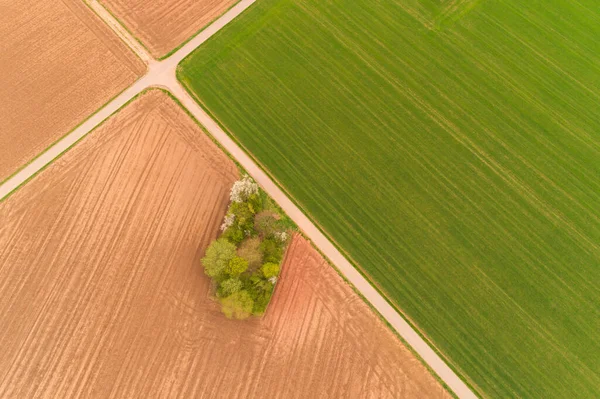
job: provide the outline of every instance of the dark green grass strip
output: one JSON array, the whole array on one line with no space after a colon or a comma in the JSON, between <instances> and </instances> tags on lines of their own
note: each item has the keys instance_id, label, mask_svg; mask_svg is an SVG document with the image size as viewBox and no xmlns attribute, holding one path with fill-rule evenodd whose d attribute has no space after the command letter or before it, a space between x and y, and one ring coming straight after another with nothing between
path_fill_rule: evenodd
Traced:
<instances>
[{"instance_id":1,"label":"dark green grass strip","mask_svg":"<svg viewBox=\"0 0 600 399\"><path fill-rule=\"evenodd\" d=\"M259 160L399 308L407 314L477 391L488 397L600 397L600 228L600 17L593 1L522 2L481 0L452 14L433 1L368 1L263 0L183 61L180 77L219 121ZM432 30L439 15L452 15L452 24Z\"/></svg>"}]
</instances>

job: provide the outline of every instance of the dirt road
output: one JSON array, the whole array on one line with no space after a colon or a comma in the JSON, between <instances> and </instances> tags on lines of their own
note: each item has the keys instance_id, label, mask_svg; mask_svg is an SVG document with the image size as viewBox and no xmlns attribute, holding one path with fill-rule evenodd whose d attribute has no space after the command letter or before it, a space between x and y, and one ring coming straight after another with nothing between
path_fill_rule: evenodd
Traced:
<instances>
[{"instance_id":1,"label":"dirt road","mask_svg":"<svg viewBox=\"0 0 600 399\"><path fill-rule=\"evenodd\" d=\"M255 0L243 0L170 57L161 62L154 62L150 64L148 73L141 79L66 137L39 157L0 187L0 199L5 197L73 144L143 89L152 86L161 86L167 88L211 134L249 173L296 223L303 232L360 292L427 364L450 388L459 398L476 398L474 394L469 388L402 317L353 266L331 242L254 161L208 116L179 84L175 76L175 68L180 61L198 46L253 4Z\"/></svg>"}]
</instances>

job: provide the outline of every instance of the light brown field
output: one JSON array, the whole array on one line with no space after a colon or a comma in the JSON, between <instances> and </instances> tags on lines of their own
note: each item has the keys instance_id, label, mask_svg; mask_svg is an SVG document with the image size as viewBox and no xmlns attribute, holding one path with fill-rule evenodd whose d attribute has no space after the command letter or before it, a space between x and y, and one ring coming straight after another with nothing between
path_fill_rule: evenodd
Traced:
<instances>
[{"instance_id":1,"label":"light brown field","mask_svg":"<svg viewBox=\"0 0 600 399\"><path fill-rule=\"evenodd\" d=\"M6 178L80 123L106 102L142 75L146 68L95 15L79 0L48 1L38 0L0 0L0 88L0 182Z\"/></svg>"},{"instance_id":2,"label":"light brown field","mask_svg":"<svg viewBox=\"0 0 600 399\"><path fill-rule=\"evenodd\" d=\"M227 205L228 190L238 175L234 165L174 102L161 92L152 90L133 102L0 205L0 293L0 397L144 397L279 397L283 398L350 397L449 397L439 384L302 237L296 236L291 243L273 300L264 318L240 322L225 319L209 296L209 282L198 263L208 242L215 237Z\"/></svg>"},{"instance_id":3,"label":"light brown field","mask_svg":"<svg viewBox=\"0 0 600 399\"><path fill-rule=\"evenodd\" d=\"M160 58L176 48L235 4L239 0L170 0L149 2L145 0L100 0L104 5L120 19L147 48L153 57Z\"/></svg>"}]
</instances>

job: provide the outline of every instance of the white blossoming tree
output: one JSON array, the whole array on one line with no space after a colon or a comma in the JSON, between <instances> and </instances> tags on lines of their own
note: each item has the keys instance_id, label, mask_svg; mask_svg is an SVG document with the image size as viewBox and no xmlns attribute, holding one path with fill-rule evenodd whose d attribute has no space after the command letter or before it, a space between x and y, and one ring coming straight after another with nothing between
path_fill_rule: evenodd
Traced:
<instances>
[{"instance_id":1,"label":"white blossoming tree","mask_svg":"<svg viewBox=\"0 0 600 399\"><path fill-rule=\"evenodd\" d=\"M220 226L220 230L223 231L232 226L235 220L235 215L233 214L227 214L224 218L222 225Z\"/></svg>"},{"instance_id":2,"label":"white blossoming tree","mask_svg":"<svg viewBox=\"0 0 600 399\"><path fill-rule=\"evenodd\" d=\"M233 202L243 202L248 200L250 196L254 194L258 194L259 188L257 184L246 174L242 179L237 181L234 183L230 193L230 200Z\"/></svg>"}]
</instances>

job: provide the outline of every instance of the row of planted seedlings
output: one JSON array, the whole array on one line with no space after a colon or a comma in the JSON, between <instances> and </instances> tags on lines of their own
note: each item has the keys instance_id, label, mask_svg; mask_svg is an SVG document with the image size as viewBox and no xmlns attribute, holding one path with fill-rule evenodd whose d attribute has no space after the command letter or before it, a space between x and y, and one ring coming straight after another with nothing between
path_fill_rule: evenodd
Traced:
<instances>
[{"instance_id":1,"label":"row of planted seedlings","mask_svg":"<svg viewBox=\"0 0 600 399\"><path fill-rule=\"evenodd\" d=\"M295 225L252 179L247 175L233 184L230 194L230 204L220 229L221 235L210 244L201 262L205 273L213 282L215 296L220 303L224 314L229 318L244 319L250 316L262 316L266 310L278 279L284 254Z\"/></svg>"}]
</instances>

